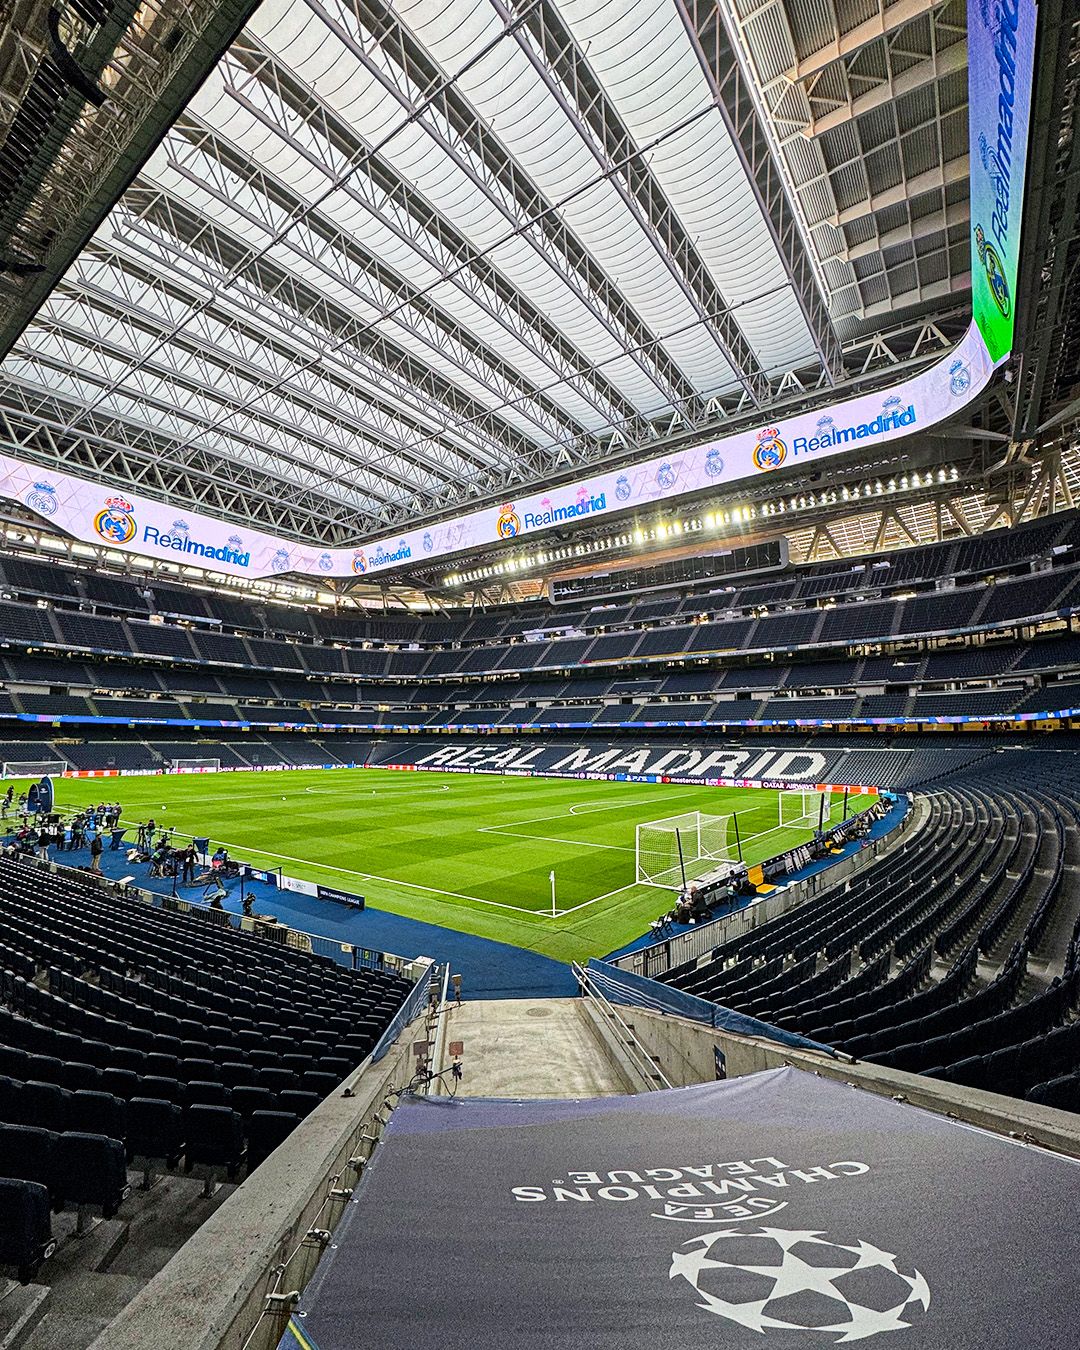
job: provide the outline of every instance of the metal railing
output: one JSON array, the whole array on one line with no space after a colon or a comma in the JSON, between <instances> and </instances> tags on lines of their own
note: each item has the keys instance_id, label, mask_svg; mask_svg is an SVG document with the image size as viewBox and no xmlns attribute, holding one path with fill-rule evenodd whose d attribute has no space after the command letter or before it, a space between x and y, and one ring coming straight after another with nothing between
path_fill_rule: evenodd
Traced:
<instances>
[{"instance_id":1,"label":"metal railing","mask_svg":"<svg viewBox=\"0 0 1080 1350\"><path fill-rule=\"evenodd\" d=\"M653 1091L673 1086L613 1003L609 1000L584 968L574 962L572 969L583 997L591 998L601 1010L602 1015L617 1026L622 1049L630 1060L631 1065L648 1090Z\"/></svg>"}]
</instances>

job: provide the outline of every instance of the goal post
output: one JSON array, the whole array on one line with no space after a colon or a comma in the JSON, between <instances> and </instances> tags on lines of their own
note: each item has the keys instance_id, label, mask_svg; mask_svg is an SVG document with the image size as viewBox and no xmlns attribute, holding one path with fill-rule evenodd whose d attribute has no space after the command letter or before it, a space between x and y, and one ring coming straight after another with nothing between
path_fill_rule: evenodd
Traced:
<instances>
[{"instance_id":1,"label":"goal post","mask_svg":"<svg viewBox=\"0 0 1080 1350\"><path fill-rule=\"evenodd\" d=\"M731 837L732 816L717 816L695 811L637 825L635 833L635 878L637 883L671 889L681 886L684 868L688 879L699 876L717 863L737 860L737 848Z\"/></svg>"},{"instance_id":2,"label":"goal post","mask_svg":"<svg viewBox=\"0 0 1080 1350\"><path fill-rule=\"evenodd\" d=\"M821 794L813 790L795 789L779 791L779 824L781 828L803 828L816 829L821 808Z\"/></svg>"},{"instance_id":3,"label":"goal post","mask_svg":"<svg viewBox=\"0 0 1080 1350\"><path fill-rule=\"evenodd\" d=\"M40 761L4 761L0 767L0 779L27 779L38 781L46 777L62 777L69 767L65 761L55 760L42 760Z\"/></svg>"},{"instance_id":4,"label":"goal post","mask_svg":"<svg viewBox=\"0 0 1080 1350\"><path fill-rule=\"evenodd\" d=\"M175 773L207 773L219 771L221 767L220 758L180 758L172 760L171 771Z\"/></svg>"}]
</instances>

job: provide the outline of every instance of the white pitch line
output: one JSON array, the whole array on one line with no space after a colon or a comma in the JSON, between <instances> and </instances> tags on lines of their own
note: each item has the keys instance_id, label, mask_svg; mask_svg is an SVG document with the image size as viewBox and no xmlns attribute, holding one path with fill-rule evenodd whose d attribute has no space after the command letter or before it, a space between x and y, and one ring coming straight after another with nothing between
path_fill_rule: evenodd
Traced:
<instances>
[{"instance_id":1,"label":"white pitch line","mask_svg":"<svg viewBox=\"0 0 1080 1350\"><path fill-rule=\"evenodd\" d=\"M589 805L589 803L579 803L560 812L539 817L533 817L506 822L505 826L476 827L481 830L510 827L526 824L541 823L551 820L565 820L568 815L573 816L580 814L592 814L607 810L617 810L644 803L653 799L647 798L612 803L608 805L596 806L592 812L579 812L576 807L580 806ZM673 789L671 796L676 793L697 792L699 789Z\"/></svg>"},{"instance_id":2,"label":"white pitch line","mask_svg":"<svg viewBox=\"0 0 1080 1350\"><path fill-rule=\"evenodd\" d=\"M633 882L592 898L579 904L557 912L559 917L581 910L620 893L637 888L643 883Z\"/></svg>"},{"instance_id":3,"label":"white pitch line","mask_svg":"<svg viewBox=\"0 0 1080 1350\"><path fill-rule=\"evenodd\" d=\"M529 840L564 843L577 847L589 847L614 851L620 851L634 853L634 849L627 846L612 845L575 839L529 834L514 830L509 826L491 826L487 827L477 827L477 832L496 833L504 836L517 837Z\"/></svg>"},{"instance_id":4,"label":"white pitch line","mask_svg":"<svg viewBox=\"0 0 1080 1350\"><path fill-rule=\"evenodd\" d=\"M438 793L450 792L450 784L435 787L413 788L397 787L386 784L379 788L363 789L359 792L352 788L328 788L306 787L302 790L309 795L341 795L355 798L365 795L368 791L372 795L383 795L408 797Z\"/></svg>"},{"instance_id":5,"label":"white pitch line","mask_svg":"<svg viewBox=\"0 0 1080 1350\"><path fill-rule=\"evenodd\" d=\"M242 853L297 863L308 867L369 880L375 880L428 893L463 899L532 916L542 916L542 912L453 891L428 886L382 875L369 873L259 849L249 845L233 843L218 839L214 835L214 840L230 850L235 849ZM195 837L175 829L173 833L189 838Z\"/></svg>"}]
</instances>

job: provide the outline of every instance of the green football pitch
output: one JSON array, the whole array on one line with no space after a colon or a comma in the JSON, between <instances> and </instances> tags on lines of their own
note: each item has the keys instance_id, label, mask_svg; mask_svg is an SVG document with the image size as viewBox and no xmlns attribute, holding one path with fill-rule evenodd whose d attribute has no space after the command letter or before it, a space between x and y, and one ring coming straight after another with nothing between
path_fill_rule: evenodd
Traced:
<instances>
[{"instance_id":1,"label":"green football pitch","mask_svg":"<svg viewBox=\"0 0 1080 1350\"><path fill-rule=\"evenodd\" d=\"M637 825L697 811L719 818L737 814L745 861L752 864L811 838L812 824L779 825L779 794L774 790L372 770L298 770L259 774L205 774L57 781L59 808L119 799L129 825L150 817L184 835L206 835L238 857L303 879L363 893L371 904L406 916L528 948L566 961L603 954L637 937L672 901L671 892L635 881L635 834ZM802 810L798 795L789 795L784 817ZM842 797L828 803L832 821L840 818ZM734 825L719 826L734 849ZM553 917L550 873L555 872L555 912Z\"/></svg>"}]
</instances>

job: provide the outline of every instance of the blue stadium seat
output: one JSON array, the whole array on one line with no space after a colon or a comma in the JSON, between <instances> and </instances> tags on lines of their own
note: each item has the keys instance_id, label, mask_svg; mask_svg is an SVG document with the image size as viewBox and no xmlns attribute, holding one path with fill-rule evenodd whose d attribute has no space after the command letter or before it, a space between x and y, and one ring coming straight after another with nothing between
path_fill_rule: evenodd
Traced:
<instances>
[{"instance_id":1,"label":"blue stadium seat","mask_svg":"<svg viewBox=\"0 0 1080 1350\"><path fill-rule=\"evenodd\" d=\"M186 1100L189 1105L229 1105L230 1092L222 1083L197 1080L187 1082L186 1089Z\"/></svg>"},{"instance_id":2,"label":"blue stadium seat","mask_svg":"<svg viewBox=\"0 0 1080 1350\"><path fill-rule=\"evenodd\" d=\"M129 1100L139 1092L139 1075L130 1069L110 1068L103 1069L101 1086L103 1091L125 1100Z\"/></svg>"},{"instance_id":3,"label":"blue stadium seat","mask_svg":"<svg viewBox=\"0 0 1080 1350\"><path fill-rule=\"evenodd\" d=\"M270 1089L259 1086L240 1086L232 1090L231 1103L233 1109L239 1112L246 1123L256 1111L271 1111L275 1109L278 1097Z\"/></svg>"},{"instance_id":4,"label":"blue stadium seat","mask_svg":"<svg viewBox=\"0 0 1080 1350\"><path fill-rule=\"evenodd\" d=\"M143 1184L149 1183L149 1164L153 1162L172 1169L177 1166L184 1147L183 1110L174 1103L161 1099L134 1096L128 1104L128 1125L127 1150L129 1159L139 1161L148 1170Z\"/></svg>"},{"instance_id":5,"label":"blue stadium seat","mask_svg":"<svg viewBox=\"0 0 1080 1350\"><path fill-rule=\"evenodd\" d=\"M249 1174L265 1160L292 1132L300 1121L297 1115L281 1111L257 1111L253 1115L249 1126L247 1164Z\"/></svg>"},{"instance_id":6,"label":"blue stadium seat","mask_svg":"<svg viewBox=\"0 0 1080 1350\"><path fill-rule=\"evenodd\" d=\"M0 1179L0 1265L14 1268L19 1282L25 1285L33 1280L42 1264L56 1250L51 1231L49 1193L46 1186L35 1182L4 1177Z\"/></svg>"},{"instance_id":7,"label":"blue stadium seat","mask_svg":"<svg viewBox=\"0 0 1080 1350\"><path fill-rule=\"evenodd\" d=\"M301 1085L303 1090L314 1093L319 1096L320 1100L334 1092L342 1082L332 1074L328 1074L315 1071L310 1071L303 1076Z\"/></svg>"},{"instance_id":8,"label":"blue stadium seat","mask_svg":"<svg viewBox=\"0 0 1080 1350\"><path fill-rule=\"evenodd\" d=\"M68 1126L84 1133L104 1135L113 1139L123 1140L126 1136L126 1102L105 1092L77 1090L69 1101Z\"/></svg>"},{"instance_id":9,"label":"blue stadium seat","mask_svg":"<svg viewBox=\"0 0 1080 1350\"><path fill-rule=\"evenodd\" d=\"M186 1101L186 1085L175 1078L162 1077L155 1075L146 1075L139 1079L139 1096L164 1099L182 1107Z\"/></svg>"},{"instance_id":10,"label":"blue stadium seat","mask_svg":"<svg viewBox=\"0 0 1080 1350\"><path fill-rule=\"evenodd\" d=\"M0 1074L0 1123L18 1124L24 1123L22 1099L23 1085L21 1081Z\"/></svg>"},{"instance_id":11,"label":"blue stadium seat","mask_svg":"<svg viewBox=\"0 0 1080 1350\"><path fill-rule=\"evenodd\" d=\"M230 1180L235 1180L245 1155L243 1125L240 1114L231 1108L223 1106L195 1105L187 1108L185 1115L186 1142L185 1151L185 1170L190 1172L195 1164L202 1164L214 1169L224 1169Z\"/></svg>"},{"instance_id":12,"label":"blue stadium seat","mask_svg":"<svg viewBox=\"0 0 1080 1350\"><path fill-rule=\"evenodd\" d=\"M53 1156L58 1136L57 1132L34 1126L0 1124L0 1156L5 1174L10 1177L39 1183L46 1186L51 1184L53 1169Z\"/></svg>"},{"instance_id":13,"label":"blue stadium seat","mask_svg":"<svg viewBox=\"0 0 1080 1350\"><path fill-rule=\"evenodd\" d=\"M81 1132L67 1132L58 1137L54 1153L52 1191L56 1208L69 1204L100 1207L105 1218L112 1218L129 1192L124 1145L119 1140L101 1135Z\"/></svg>"},{"instance_id":14,"label":"blue stadium seat","mask_svg":"<svg viewBox=\"0 0 1080 1350\"><path fill-rule=\"evenodd\" d=\"M317 1093L299 1090L279 1092L277 1099L278 1106L280 1110L293 1113L302 1118L306 1116L319 1105L322 1099Z\"/></svg>"},{"instance_id":15,"label":"blue stadium seat","mask_svg":"<svg viewBox=\"0 0 1080 1350\"><path fill-rule=\"evenodd\" d=\"M24 1084L21 1099L24 1122L60 1133L69 1126L71 1092L54 1084L30 1080Z\"/></svg>"}]
</instances>

